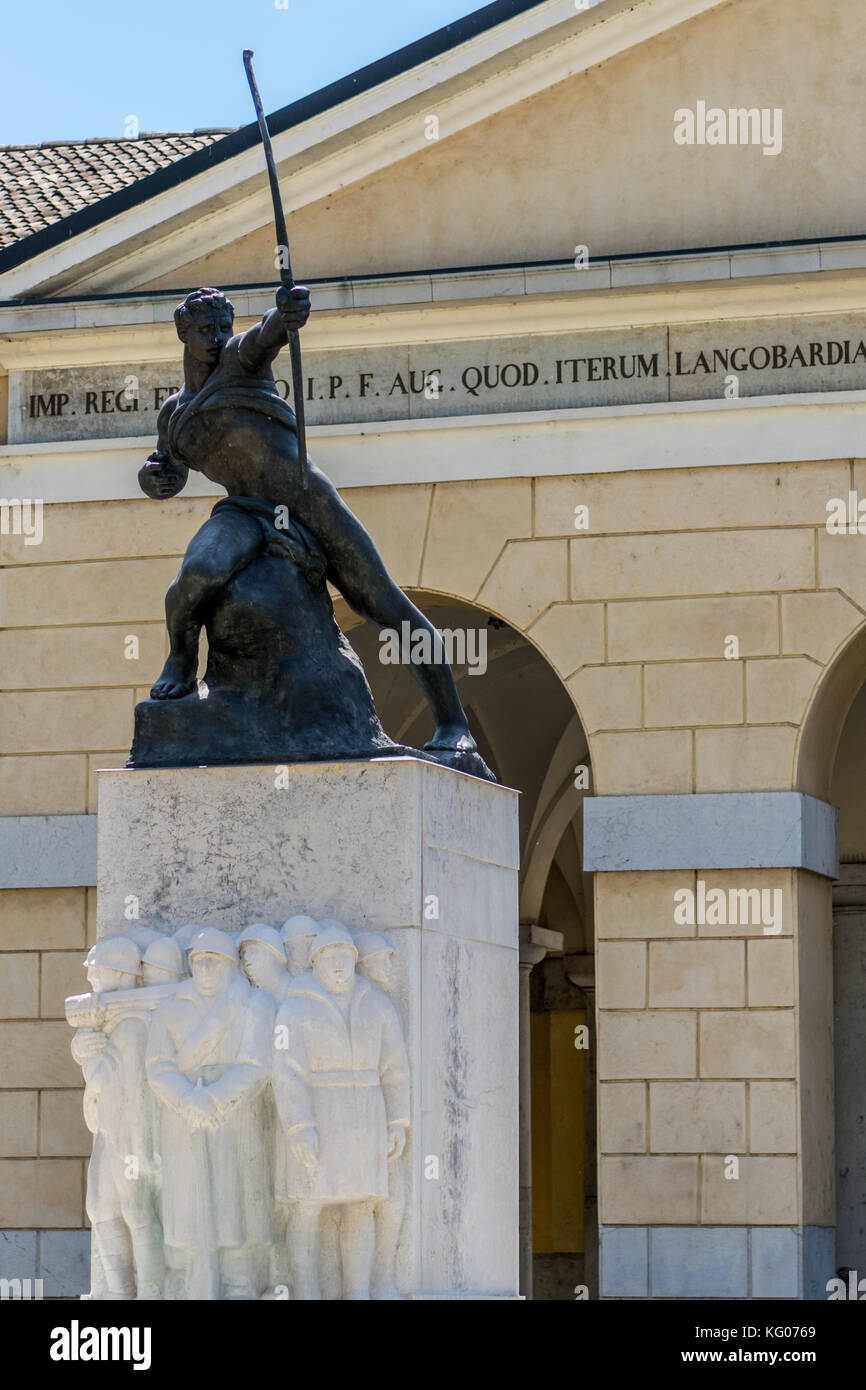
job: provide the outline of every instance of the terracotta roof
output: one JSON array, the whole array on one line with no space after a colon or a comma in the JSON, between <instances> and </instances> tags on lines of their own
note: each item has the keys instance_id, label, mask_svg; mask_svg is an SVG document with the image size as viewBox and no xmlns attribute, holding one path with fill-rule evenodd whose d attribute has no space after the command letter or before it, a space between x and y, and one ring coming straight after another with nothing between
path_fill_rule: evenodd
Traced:
<instances>
[{"instance_id":1,"label":"terracotta roof","mask_svg":"<svg viewBox=\"0 0 866 1390\"><path fill-rule=\"evenodd\" d=\"M157 140L200 140L202 146L184 156L178 155L154 163L150 173L122 181L97 200L80 199L73 211L59 213L30 229L29 221L6 242L0 232L0 275L98 225L103 220L118 215L204 171L241 154L259 142L260 136L256 121L230 132L194 132L190 135L160 136ZM278 135L455 48L490 29L547 2L543 0L493 0L489 4L355 72L269 114L268 123L272 137ZM116 146L125 147L129 141L115 141ZM0 188L4 181L0 164ZM0 201L0 222L4 214Z\"/></svg>"},{"instance_id":2,"label":"terracotta roof","mask_svg":"<svg viewBox=\"0 0 866 1390\"><path fill-rule=\"evenodd\" d=\"M75 141L48 142L37 145L0 146L0 248L6 248L54 224L159 170L211 145L232 131L225 129L202 129L187 133L144 132L135 138L100 138Z\"/></svg>"}]
</instances>

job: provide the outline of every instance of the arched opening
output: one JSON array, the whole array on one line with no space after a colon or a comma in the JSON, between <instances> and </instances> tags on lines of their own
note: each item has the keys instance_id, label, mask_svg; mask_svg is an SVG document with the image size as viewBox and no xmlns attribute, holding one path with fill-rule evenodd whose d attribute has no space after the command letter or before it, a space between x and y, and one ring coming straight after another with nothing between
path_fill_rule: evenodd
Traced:
<instances>
[{"instance_id":1,"label":"arched opening","mask_svg":"<svg viewBox=\"0 0 866 1390\"><path fill-rule=\"evenodd\" d=\"M532 1218L522 1231L524 1292L537 1299L574 1299L575 1285L586 1285L591 1297L597 1296L597 1224L594 1019L594 939L591 877L582 872L582 802L591 781L587 741L569 693L549 663L522 633L474 605L427 592L410 591L412 599L445 636L458 688L480 750L500 781L520 791L520 915L528 1017L524 1019L529 1065L522 1079L531 1096L531 1199ZM408 666L393 661L377 627L360 621L341 601L336 608L338 620L364 664L382 723L392 738L419 748L433 733L429 710Z\"/></svg>"},{"instance_id":2,"label":"arched opening","mask_svg":"<svg viewBox=\"0 0 866 1390\"><path fill-rule=\"evenodd\" d=\"M866 1275L866 1075L863 1070L866 1053L866 790L862 771L866 763L866 681L853 699L842 729L834 764L830 800L840 808L840 877L833 890L833 935L836 1185L836 1267L859 1270L859 1277Z\"/></svg>"},{"instance_id":3,"label":"arched opening","mask_svg":"<svg viewBox=\"0 0 866 1390\"><path fill-rule=\"evenodd\" d=\"M813 1019L813 1028L833 1033L833 1179L835 1183L836 1269L866 1274L866 1084L863 1061L866 1050L866 790L862 774L866 758L866 630L864 626L853 635L835 658L814 697L800 740L797 767L797 787L829 801L839 809L840 875L832 889L832 937L825 922L800 922L800 929L832 944L832 1018ZM801 976L802 987L808 990L811 984Z\"/></svg>"}]
</instances>

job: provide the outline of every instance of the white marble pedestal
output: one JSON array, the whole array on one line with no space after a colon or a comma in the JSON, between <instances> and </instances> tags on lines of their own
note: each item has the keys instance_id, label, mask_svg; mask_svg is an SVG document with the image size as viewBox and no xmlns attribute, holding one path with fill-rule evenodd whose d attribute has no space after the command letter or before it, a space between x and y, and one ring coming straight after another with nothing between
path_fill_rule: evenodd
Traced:
<instances>
[{"instance_id":1,"label":"white marble pedestal","mask_svg":"<svg viewBox=\"0 0 866 1390\"><path fill-rule=\"evenodd\" d=\"M98 937L128 932L137 903L138 923L172 933L189 922L235 932L255 922L280 927L293 913L340 920L353 929L381 931L395 948L393 998L402 1022L409 1057L411 1126L405 1155L406 1207L397 1263L397 1283L404 1296L419 1298L516 1298L518 1283L518 841L516 793L421 760L408 758L365 762L100 772Z\"/></svg>"}]
</instances>

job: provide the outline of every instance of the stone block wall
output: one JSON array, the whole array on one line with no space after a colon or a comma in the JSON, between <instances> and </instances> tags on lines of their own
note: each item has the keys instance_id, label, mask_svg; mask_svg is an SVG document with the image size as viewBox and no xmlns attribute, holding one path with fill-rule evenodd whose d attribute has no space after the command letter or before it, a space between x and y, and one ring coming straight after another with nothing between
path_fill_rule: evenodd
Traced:
<instances>
[{"instance_id":1,"label":"stone block wall","mask_svg":"<svg viewBox=\"0 0 866 1390\"><path fill-rule=\"evenodd\" d=\"M612 796L789 790L797 786L797 745L829 665L864 623L866 584L861 538L826 533L826 502L866 488L866 461L830 460L812 463L453 482L348 490L345 497L374 535L395 578L405 587L476 603L527 635L566 684L589 737L594 792ZM740 872L691 865L683 872L616 872L597 875L601 1218L609 1288L617 1296L672 1296L676 1260L682 1289L713 1248L705 1297L729 1287L718 1271L737 1268L738 1297L775 1287L778 1296L804 1296L802 1260L797 1291L785 1295L789 1253L827 1240L834 1217L822 1170L826 1126L807 1060L826 1049L824 1014L803 1002L809 975L822 970L829 919L828 881L793 865ZM0 536L0 818L95 815L95 769L123 765L131 739L133 708L157 675L165 652L162 601L187 541L210 510L212 499L182 498L159 506L147 500L46 505L42 545ZM86 1136L77 1117L78 1075L70 1057L61 999L83 982L78 968L96 916L93 888L44 885L51 856L29 867L31 886L0 889L0 1230L55 1231L82 1227ZM786 904L782 934L679 927L673 921L671 893L701 876L713 886L781 886ZM721 1175L726 1153L740 1156L740 1178L734 1183ZM588 507L587 530L575 530L577 507ZM828 785L834 749L828 733L825 761ZM126 656L130 635L138 639L138 659Z\"/></svg>"}]
</instances>

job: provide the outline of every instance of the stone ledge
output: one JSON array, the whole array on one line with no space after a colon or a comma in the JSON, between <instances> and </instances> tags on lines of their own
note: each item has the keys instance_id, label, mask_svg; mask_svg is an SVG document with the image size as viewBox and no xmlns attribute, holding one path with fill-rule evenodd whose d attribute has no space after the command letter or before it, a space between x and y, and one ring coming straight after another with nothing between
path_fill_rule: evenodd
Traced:
<instances>
[{"instance_id":1,"label":"stone ledge","mask_svg":"<svg viewBox=\"0 0 866 1390\"><path fill-rule=\"evenodd\" d=\"M838 810L827 803L795 791L752 791L748 792L605 796L587 798L584 804L584 871L607 872L697 869L800 868L835 880L838 876Z\"/></svg>"}]
</instances>

